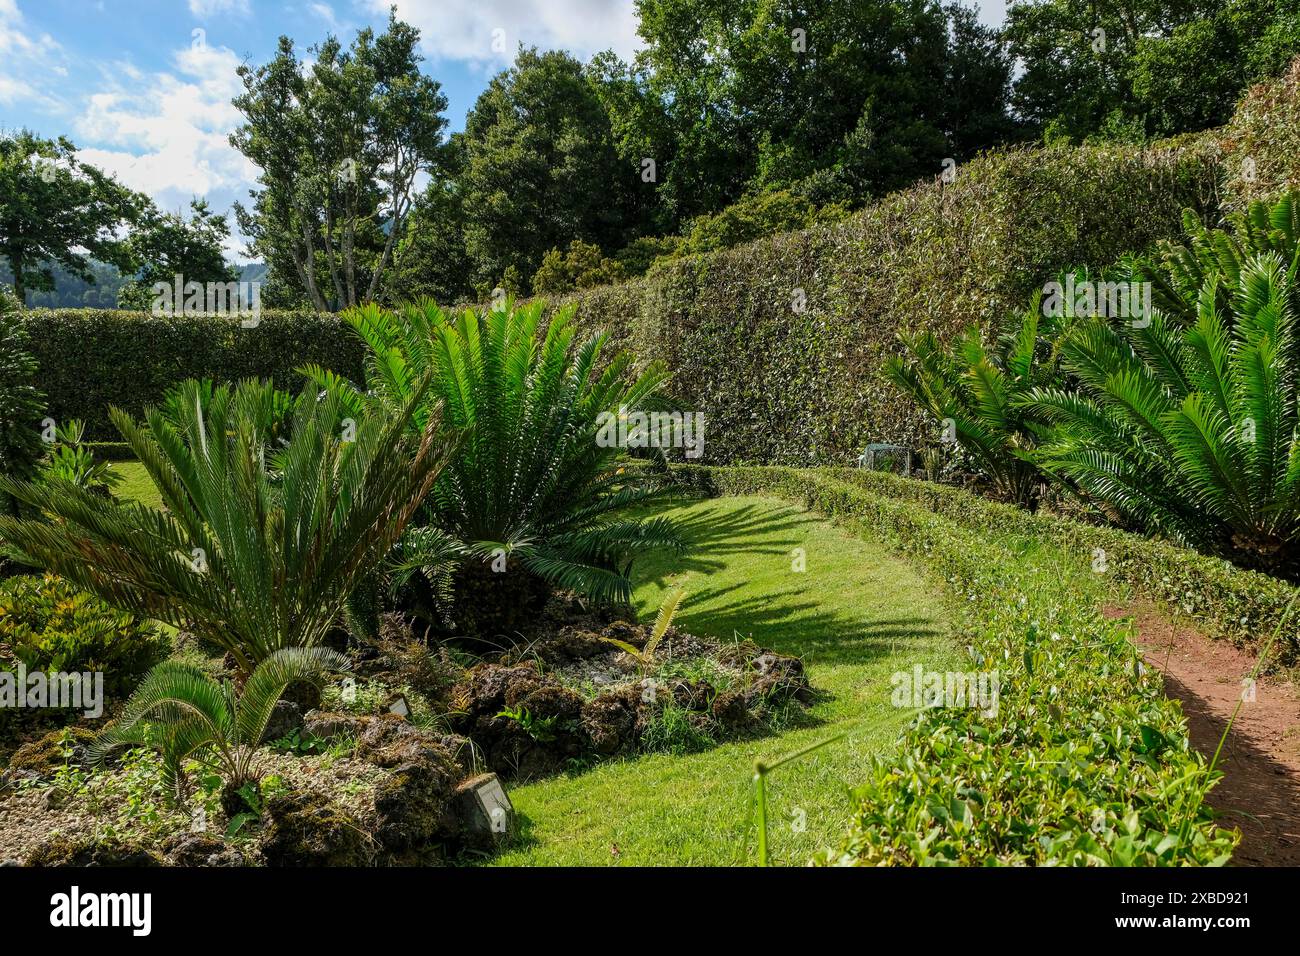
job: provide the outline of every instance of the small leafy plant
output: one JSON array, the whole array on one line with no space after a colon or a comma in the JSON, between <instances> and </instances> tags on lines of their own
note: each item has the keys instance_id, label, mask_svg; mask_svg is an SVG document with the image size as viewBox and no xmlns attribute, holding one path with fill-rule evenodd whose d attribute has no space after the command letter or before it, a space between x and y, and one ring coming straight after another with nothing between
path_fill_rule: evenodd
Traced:
<instances>
[{"instance_id":1,"label":"small leafy plant","mask_svg":"<svg viewBox=\"0 0 1300 956\"><path fill-rule=\"evenodd\" d=\"M298 681L318 682L327 671L348 669L348 662L341 654L325 648L286 648L274 652L257 666L239 691L229 679L219 683L193 666L167 660L151 670L127 704L116 725L102 734L89 750L94 764L101 764L114 749L126 745L148 746L162 752L165 783L174 797L181 798L188 789L184 766L190 759L222 779L221 804L230 819L255 807L248 794L257 791L262 774L256 754L275 705L288 686Z\"/></svg>"},{"instance_id":2,"label":"small leafy plant","mask_svg":"<svg viewBox=\"0 0 1300 956\"><path fill-rule=\"evenodd\" d=\"M84 443L85 426L81 420L73 419L55 429L55 441L51 447L47 458L41 463L40 480L67 482L75 486L105 497L111 494L122 481L122 476L107 461L97 461L93 453Z\"/></svg>"},{"instance_id":3,"label":"small leafy plant","mask_svg":"<svg viewBox=\"0 0 1300 956\"><path fill-rule=\"evenodd\" d=\"M47 574L17 576L0 581L0 668L11 668L20 663L29 671L102 672L105 676L105 691L111 694L126 693L140 675L166 655L167 641L159 629L126 612L118 611L60 577Z\"/></svg>"}]
</instances>

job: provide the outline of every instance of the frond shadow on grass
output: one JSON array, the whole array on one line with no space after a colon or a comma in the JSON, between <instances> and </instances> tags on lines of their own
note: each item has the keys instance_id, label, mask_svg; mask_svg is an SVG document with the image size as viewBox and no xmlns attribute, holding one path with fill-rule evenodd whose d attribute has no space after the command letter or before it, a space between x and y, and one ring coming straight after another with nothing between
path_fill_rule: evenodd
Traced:
<instances>
[{"instance_id":1,"label":"frond shadow on grass","mask_svg":"<svg viewBox=\"0 0 1300 956\"><path fill-rule=\"evenodd\" d=\"M684 630L725 640L738 636L818 664L860 664L892 651L900 643L931 640L938 634L931 619L919 615L873 619L869 611L859 615L830 610L809 594L806 577L790 575L795 582L757 595L728 597L750 587L751 581L709 584L709 576L734 563L726 559L741 555L787 561L793 549L807 542L807 530L824 526L824 520L790 506L766 507L752 504L725 512L695 513L676 519L676 526L690 548L685 555L651 555L636 568L635 578L665 588L689 575L688 595L676 623Z\"/></svg>"}]
</instances>

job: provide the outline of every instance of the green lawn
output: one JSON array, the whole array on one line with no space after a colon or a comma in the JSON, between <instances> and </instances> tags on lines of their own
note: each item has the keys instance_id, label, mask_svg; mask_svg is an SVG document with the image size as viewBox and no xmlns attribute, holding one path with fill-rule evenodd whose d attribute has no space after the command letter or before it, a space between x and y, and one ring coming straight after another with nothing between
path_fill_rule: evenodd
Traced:
<instances>
[{"instance_id":1,"label":"green lawn","mask_svg":"<svg viewBox=\"0 0 1300 956\"><path fill-rule=\"evenodd\" d=\"M861 778L873 754L887 753L911 714L890 707L891 674L920 664L945 670L959 659L947 639L941 596L911 568L876 544L855 538L825 521L785 502L760 498L726 498L690 504L673 510L694 546L689 556L644 560L639 567L636 601L643 618L652 616L666 589L684 583L688 595L675 623L688 631L730 639L736 632L781 651L802 655L814 685L833 696L812 709L817 724L759 740L727 744L697 755L643 757L604 764L589 772L512 788L511 797L523 820L520 842L491 861L499 865L726 864L753 862L753 840L747 829L752 763L756 756L775 757L841 732L849 737L776 772L770 782L771 853L775 863L804 864L814 851L834 841L845 828L849 811L847 788ZM795 548L805 551L806 572L792 572Z\"/></svg>"},{"instance_id":2,"label":"green lawn","mask_svg":"<svg viewBox=\"0 0 1300 956\"><path fill-rule=\"evenodd\" d=\"M122 476L123 481L114 491L115 495L121 498L135 500L156 507L161 507L162 503L160 495L148 475L143 465L137 461L112 462L111 469Z\"/></svg>"}]
</instances>

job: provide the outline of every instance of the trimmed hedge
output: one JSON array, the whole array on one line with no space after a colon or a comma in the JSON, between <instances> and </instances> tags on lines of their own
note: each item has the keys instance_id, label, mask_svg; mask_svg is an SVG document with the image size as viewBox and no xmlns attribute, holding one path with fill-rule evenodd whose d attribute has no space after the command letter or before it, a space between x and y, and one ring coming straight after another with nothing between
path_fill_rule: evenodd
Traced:
<instances>
[{"instance_id":1,"label":"trimmed hedge","mask_svg":"<svg viewBox=\"0 0 1300 956\"><path fill-rule=\"evenodd\" d=\"M635 281L576 292L582 324L605 327L642 359L663 358L675 374L675 389L687 407L707 413L706 457L712 463L822 464L848 462L869 439L915 444L927 427L920 413L886 383L879 372L899 330L931 327L945 334L1023 306L1026 297L1064 266L1105 266L1121 255L1181 234L1180 210L1212 211L1217 200L1214 142L1191 137L1168 149L1082 147L1042 149L1019 148L987 154L958 169L954 183L926 182L889 196L837 224L773 236L740 247L674 261ZM257 330L218 318L154 318L140 313L36 309L25 316L53 418L83 417L93 439L116 439L106 414L111 403L136 413L184 377L270 377L283 387L297 387L295 368L314 361L358 381L362 371L360 345L336 317L264 312ZM804 311L795 310L796 290L803 290Z\"/></svg>"},{"instance_id":2,"label":"trimmed hedge","mask_svg":"<svg viewBox=\"0 0 1300 956\"><path fill-rule=\"evenodd\" d=\"M1101 616L1098 590L1062 578L1058 568L1008 548L986 531L967 528L912 501L892 499L818 471L726 467L690 477L722 494L772 494L796 500L917 557L949 585L975 669L999 671L997 712L986 714L971 706L922 709L894 758L876 761L866 781L854 791L857 812L848 836L817 862L854 865L1220 865L1228 860L1238 835L1219 829L1203 799L1217 778L1190 744L1180 705L1163 695L1160 675L1144 667L1125 625Z\"/></svg>"},{"instance_id":3,"label":"trimmed hedge","mask_svg":"<svg viewBox=\"0 0 1300 956\"><path fill-rule=\"evenodd\" d=\"M226 382L248 377L273 379L280 387L296 391L307 381L294 370L307 362L317 362L359 382L363 374L362 349L356 334L335 316L263 311L257 328L241 328L237 319L216 317L156 317L140 312L83 310L29 310L22 315L31 351L39 363L38 385L47 397L48 414L60 423L78 417L87 423L87 438L112 441L120 438L107 415L111 404L137 415L147 406L155 403L176 383L190 377L210 377Z\"/></svg>"},{"instance_id":4,"label":"trimmed hedge","mask_svg":"<svg viewBox=\"0 0 1300 956\"><path fill-rule=\"evenodd\" d=\"M1243 210L1254 200L1276 201L1284 192L1300 190L1300 56L1285 75L1261 83L1249 89L1239 104L1232 120L1223 131L1225 205Z\"/></svg>"},{"instance_id":5,"label":"trimmed hedge","mask_svg":"<svg viewBox=\"0 0 1300 956\"><path fill-rule=\"evenodd\" d=\"M764 238L743 247L672 261L639 280L575 293L581 323L606 327L641 359L663 358L675 375L673 388L686 407L707 415L706 460L711 464L749 462L807 465L850 462L869 440L916 445L930 426L919 411L885 382L880 370L898 331L931 328L944 335L1022 308L1030 294L1066 266L1107 266L1123 254L1181 235L1182 208L1212 215L1217 211L1217 144L1205 137L1180 140L1179 147L1146 149L1087 147L1006 150L982 156L958 170L955 183L927 182L889 196L838 224ZM795 311L797 289L805 295L805 311Z\"/></svg>"}]
</instances>

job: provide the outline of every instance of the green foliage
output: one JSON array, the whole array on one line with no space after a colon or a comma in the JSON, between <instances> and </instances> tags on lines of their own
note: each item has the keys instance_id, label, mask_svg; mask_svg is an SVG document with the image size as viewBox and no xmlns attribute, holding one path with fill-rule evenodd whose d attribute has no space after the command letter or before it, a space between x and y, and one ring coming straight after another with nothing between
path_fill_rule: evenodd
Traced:
<instances>
[{"instance_id":1,"label":"green foliage","mask_svg":"<svg viewBox=\"0 0 1300 956\"><path fill-rule=\"evenodd\" d=\"M692 222L681 249L682 254L709 252L742 244L774 233L801 230L816 222L816 210L808 199L785 190L779 190L744 197L713 215L702 216Z\"/></svg>"},{"instance_id":2,"label":"green foliage","mask_svg":"<svg viewBox=\"0 0 1300 956\"><path fill-rule=\"evenodd\" d=\"M576 239L569 244L567 253L554 247L544 255L540 266L533 276L531 284L534 293L541 295L561 294L575 290L619 281L623 276L623 267L618 261L602 256L599 246Z\"/></svg>"},{"instance_id":3,"label":"green foliage","mask_svg":"<svg viewBox=\"0 0 1300 956\"><path fill-rule=\"evenodd\" d=\"M1286 193L1300 191L1300 58L1296 58L1286 74L1277 79L1260 83L1246 93L1223 134L1226 203L1233 208L1243 209L1254 201L1273 201Z\"/></svg>"},{"instance_id":4,"label":"green foliage","mask_svg":"<svg viewBox=\"0 0 1300 956\"><path fill-rule=\"evenodd\" d=\"M119 291L117 303L119 308L149 311L154 297L152 286L159 281L171 287L177 274L187 283L193 281L205 284L211 282L227 283L238 280L239 272L225 262L224 244L229 239L230 231L225 215L210 209L204 200L191 200L191 216L187 221L180 213L163 213L153 208L146 209L128 240L128 252L137 270L134 280Z\"/></svg>"},{"instance_id":5,"label":"green foliage","mask_svg":"<svg viewBox=\"0 0 1300 956\"><path fill-rule=\"evenodd\" d=\"M1001 683L995 715L964 706L924 709L896 754L878 762L855 794L856 812L851 833L823 862L876 865L1218 865L1227 860L1236 838L1217 828L1203 798L1217 778L1190 744L1179 706L1163 694L1159 677L1144 667L1124 625L1101 616L1095 592L1063 585L1064 569L1029 561L985 527L968 528L906 500L897 500L823 473L782 469L708 469L707 480L715 491L728 494L775 494L800 500L822 513L881 534L905 552L921 558L949 586L964 616L960 629L971 644L972 668L998 669ZM880 487L923 484L885 475L871 475ZM1185 836L1174 831L1186 821Z\"/></svg>"},{"instance_id":6,"label":"green foliage","mask_svg":"<svg viewBox=\"0 0 1300 956\"><path fill-rule=\"evenodd\" d=\"M678 756L701 752L717 745L717 740L706 730L697 724L698 714L694 714L687 708L666 696L664 701L649 712L640 740L641 749L647 753L662 753Z\"/></svg>"},{"instance_id":7,"label":"green foliage","mask_svg":"<svg viewBox=\"0 0 1300 956\"><path fill-rule=\"evenodd\" d=\"M1078 379L1079 389L1037 388L1023 399L1022 408L1052 424L1053 435L1034 456L1049 472L1069 478L1086 494L1106 504L1147 531L1167 534L1254 566L1295 573L1300 532L1300 419L1296 378L1300 349L1300 202L1289 196L1270 207L1257 202L1227 230L1206 230L1189 217L1190 243L1166 251L1159 266L1140 267L1138 274L1154 281L1158 307L1148 323L1096 319L1079 326L1063 341L1063 366Z\"/></svg>"},{"instance_id":8,"label":"green foliage","mask_svg":"<svg viewBox=\"0 0 1300 956\"><path fill-rule=\"evenodd\" d=\"M985 326L1021 307L1045 279L1074 264L1098 268L1179 232L1178 209L1188 206L1211 213L1217 175L1208 140L1140 152L1103 148L1016 150L992 154L958 168L954 183L928 182L891 196L835 225L760 239L745 247L660 263L646 278L577 292L584 326L609 330L616 344L669 363L683 407L704 411L708 420L710 461L848 462L871 440L920 445L929 425L881 374L880 356L895 351L897 330L933 331L944 340L974 323ZM91 438L112 437L106 412L111 403L137 414L184 378L273 378L281 388L296 387L295 368L315 363L355 382L363 376L362 349L344 324L329 316L290 315L264 310L257 329L213 317L158 318L129 313L31 312L24 318L54 419L84 418ZM796 290L804 291L806 309L795 311Z\"/></svg>"},{"instance_id":9,"label":"green foliage","mask_svg":"<svg viewBox=\"0 0 1300 956\"><path fill-rule=\"evenodd\" d=\"M624 641L606 637L601 639L619 648L630 655L635 659L642 674L647 675L654 664L656 651L672 622L684 598L684 589L679 588L666 595L656 617L650 636L641 648Z\"/></svg>"},{"instance_id":10,"label":"green foliage","mask_svg":"<svg viewBox=\"0 0 1300 956\"><path fill-rule=\"evenodd\" d=\"M430 303L394 314L369 305L347 316L369 350L365 389L395 408L415 404L414 426L422 429L439 401L449 427L469 433L436 486L428 506L430 524L462 544L478 560L504 559L549 582L602 600L625 601L631 592L628 574L632 558L644 549L678 543L670 527L661 519L639 520L625 516L628 509L652 500L659 489L637 471L624 471L624 450L597 444L600 414L642 409L655 399L668 377L657 364L634 377L629 353L605 357L606 334L579 339L571 307L556 312L542 332L543 303L516 308L511 301L482 314L468 309L455 319ZM367 400L361 388L317 367L306 370L318 384L352 408ZM428 401L419 402L418 383L425 374L433 376Z\"/></svg>"},{"instance_id":11,"label":"green foliage","mask_svg":"<svg viewBox=\"0 0 1300 956\"><path fill-rule=\"evenodd\" d=\"M463 139L456 134L441 157L447 177L432 180L422 195L417 198L404 235L395 250L393 268L386 280L386 302L415 302L427 298L446 304L470 301L475 295L472 264L465 247L463 197L455 185L455 178L463 165Z\"/></svg>"},{"instance_id":12,"label":"green foliage","mask_svg":"<svg viewBox=\"0 0 1300 956\"><path fill-rule=\"evenodd\" d=\"M1054 384L1056 357L1054 347L1044 357L1039 338L1047 331L1039 294L1027 310L999 336L994 349L985 346L979 328L970 329L946 350L932 333L899 334L908 355L891 357L886 366L891 381L934 417L943 433L940 440L960 444L1000 496L1024 506L1035 506L1040 480L1037 468L1025 453L1035 448L1044 428L1025 414L1019 402L1033 387Z\"/></svg>"},{"instance_id":13,"label":"green foliage","mask_svg":"<svg viewBox=\"0 0 1300 956\"><path fill-rule=\"evenodd\" d=\"M391 263L397 240L404 235L416 177L439 168L448 102L439 85L420 71L419 31L391 15L383 33L364 27L346 48L332 35L313 48L314 61L299 61L291 39L282 35L275 56L265 65L243 64L237 71L244 89L232 102L244 120L230 137L231 144L260 169L252 209L235 205L241 231L250 238L250 253L264 257L278 281L319 312L374 300Z\"/></svg>"},{"instance_id":14,"label":"green foliage","mask_svg":"<svg viewBox=\"0 0 1300 956\"><path fill-rule=\"evenodd\" d=\"M1028 0L1009 7L1004 34L1010 53L1024 65L1011 97L1018 113L1047 138L1078 141L1093 137L1131 141L1206 129L1227 122L1242 91L1252 82L1284 72L1300 38L1300 6L1293 0L1209 0L1198 4L1178 0L1145 0L1117 5L1099 5L1081 0Z\"/></svg>"},{"instance_id":15,"label":"green foliage","mask_svg":"<svg viewBox=\"0 0 1300 956\"><path fill-rule=\"evenodd\" d=\"M351 421L336 396L318 399L307 389L296 404L286 438L271 440L283 400L270 385L253 381L212 389L193 381L182 384L174 410L151 409L144 425L117 410L113 419L161 494L165 512L134 501L108 501L65 482L3 482L4 489L55 521L0 519L0 533L30 557L121 608L190 629L228 651L245 674L278 649L316 645L337 622L354 585L371 573L393 546L445 463L451 443L438 435L437 409L427 409L417 435L412 437L407 421L425 393L427 382L413 384L409 398L385 418L364 407Z\"/></svg>"},{"instance_id":16,"label":"green foliage","mask_svg":"<svg viewBox=\"0 0 1300 956\"><path fill-rule=\"evenodd\" d=\"M81 278L88 278L91 258L123 267L129 266L129 255L119 233L122 227L135 221L148 202L99 170L78 160L76 149L67 139L47 140L26 131L0 134L0 249L8 263L18 301L25 304L27 290L53 290L52 266L58 264Z\"/></svg>"},{"instance_id":17,"label":"green foliage","mask_svg":"<svg viewBox=\"0 0 1300 956\"><path fill-rule=\"evenodd\" d=\"M103 672L107 694L116 695L130 691L137 677L167 654L167 641L158 628L113 608L61 578L48 574L40 576L17 576L0 581L0 667L11 669L21 663L28 671Z\"/></svg>"},{"instance_id":18,"label":"green foliage","mask_svg":"<svg viewBox=\"0 0 1300 956\"><path fill-rule=\"evenodd\" d=\"M1100 269L1124 255L1180 233L1180 208L1211 209L1217 174L1209 141L1169 149L1141 151L1095 147L1038 150L1018 149L983 156L957 169L954 182L931 181L887 197L837 224L767 237L745 246L660 264L645 278L574 294L585 327L609 329L617 343L641 355L661 357L673 373L675 396L683 407L703 411L709 425L709 463L746 462L817 464L852 461L869 441L922 445L932 425L883 375L881 357L897 350L897 331L932 331L943 341L975 323L984 327L1020 309L1045 280L1074 265Z\"/></svg>"},{"instance_id":19,"label":"green foliage","mask_svg":"<svg viewBox=\"0 0 1300 956\"><path fill-rule=\"evenodd\" d=\"M717 212L746 194L797 186L818 204L839 199L859 201L911 182L937 168L944 157L966 158L1005 139L1011 129L1006 110L1010 64L991 30L980 26L972 11L936 3L897 4L883 0L860 0L803 6L748 0L723 4L708 0L642 0L637 5L640 33L646 43L632 70L603 69L600 74L615 87L610 101L630 108L627 129L620 129L620 156L631 165L651 156L658 160L657 200L666 207L665 225L675 229L698 216Z\"/></svg>"},{"instance_id":20,"label":"green foliage","mask_svg":"<svg viewBox=\"0 0 1300 956\"><path fill-rule=\"evenodd\" d=\"M185 795L185 762L192 760L224 779L223 805L229 811L254 804L261 775L256 755L277 701L292 683L318 682L327 671L348 669L345 657L326 648L281 648L261 661L238 690L229 680L219 683L197 668L170 660L154 667L133 694L114 726L102 734L90 750L95 762L102 762L114 749L126 745L142 745L159 750L163 756L164 782L176 797Z\"/></svg>"},{"instance_id":21,"label":"green foliage","mask_svg":"<svg viewBox=\"0 0 1300 956\"><path fill-rule=\"evenodd\" d=\"M661 257L672 258L677 255L681 247L682 239L676 236L643 236L635 239L616 253L614 257L621 267L625 276L630 277L643 276Z\"/></svg>"},{"instance_id":22,"label":"green foliage","mask_svg":"<svg viewBox=\"0 0 1300 956\"><path fill-rule=\"evenodd\" d=\"M633 181L629 172L620 177L607 114L579 62L564 52L521 48L512 67L492 79L467 117L464 134L465 166L460 182L465 244L475 271L475 283L497 283L511 267L522 277L533 276L547 251L578 239L611 249L623 235L620 196ZM507 292L524 292L516 286Z\"/></svg>"},{"instance_id":23,"label":"green foliage","mask_svg":"<svg viewBox=\"0 0 1300 956\"><path fill-rule=\"evenodd\" d=\"M110 462L97 460L95 453L84 441L84 422L75 419L56 427L55 440L50 446L48 456L40 465L40 479L68 482L81 488L103 495L109 495L122 481L121 475L112 469Z\"/></svg>"},{"instance_id":24,"label":"green foliage","mask_svg":"<svg viewBox=\"0 0 1300 956\"><path fill-rule=\"evenodd\" d=\"M0 289L0 475L25 479L31 476L44 450L41 438L40 423L45 413L44 397L34 384L38 366L28 347L27 337L21 321L17 302L7 291ZM0 493L0 511L11 512L14 504L7 494Z\"/></svg>"}]
</instances>

